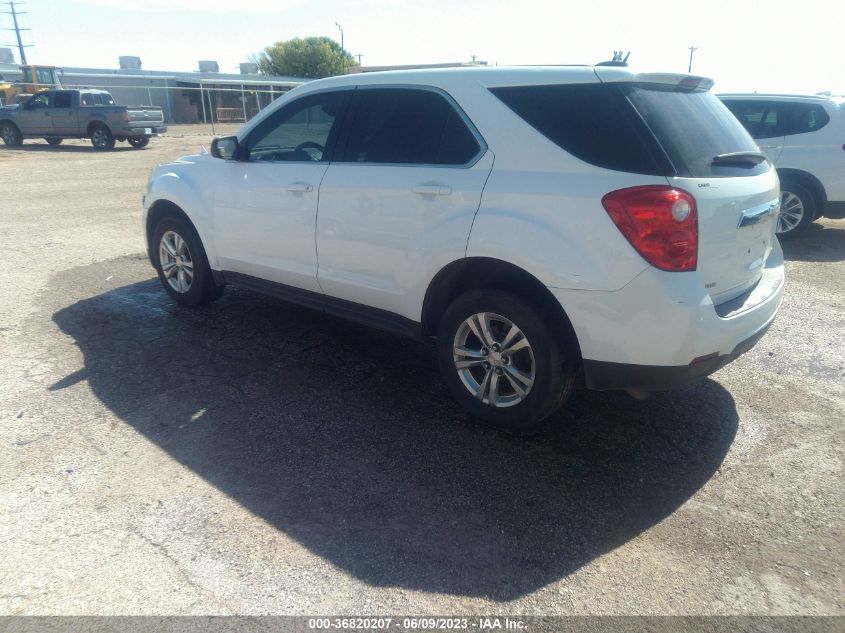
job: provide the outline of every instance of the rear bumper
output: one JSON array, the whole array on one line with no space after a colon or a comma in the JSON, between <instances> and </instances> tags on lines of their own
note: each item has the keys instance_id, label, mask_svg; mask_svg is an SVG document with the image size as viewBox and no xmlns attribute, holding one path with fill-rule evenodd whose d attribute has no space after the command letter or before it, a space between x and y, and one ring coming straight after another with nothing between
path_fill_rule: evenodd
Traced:
<instances>
[{"instance_id":1,"label":"rear bumper","mask_svg":"<svg viewBox=\"0 0 845 633\"><path fill-rule=\"evenodd\" d=\"M146 126L142 124L136 124L134 123L129 126L113 130L113 135L117 137L134 137L149 136L155 134L160 134L167 131L167 127L160 124L151 124Z\"/></svg>"},{"instance_id":2,"label":"rear bumper","mask_svg":"<svg viewBox=\"0 0 845 633\"><path fill-rule=\"evenodd\" d=\"M659 366L639 365L587 360L583 360L584 370L588 388L596 390L613 390L624 389L645 392L660 391L679 387L709 375L720 369L754 347L767 331L774 318L755 334L738 344L729 354L707 357L684 366Z\"/></svg>"},{"instance_id":3,"label":"rear bumper","mask_svg":"<svg viewBox=\"0 0 845 633\"><path fill-rule=\"evenodd\" d=\"M616 292L578 291L551 289L568 315L578 338L584 365L586 387L593 389L637 389L651 391L676 387L714 372L753 347L772 323L781 303L784 284L783 253L776 242L755 287L733 301L715 307L698 273L668 273L649 268Z\"/></svg>"}]
</instances>

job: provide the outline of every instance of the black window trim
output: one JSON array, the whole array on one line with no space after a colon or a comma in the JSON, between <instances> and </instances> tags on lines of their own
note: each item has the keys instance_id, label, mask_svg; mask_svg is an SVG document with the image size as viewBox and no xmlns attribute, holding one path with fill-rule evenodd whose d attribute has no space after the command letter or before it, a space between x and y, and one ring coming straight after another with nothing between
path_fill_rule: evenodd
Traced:
<instances>
[{"instance_id":1,"label":"black window trim","mask_svg":"<svg viewBox=\"0 0 845 633\"><path fill-rule=\"evenodd\" d=\"M247 147L251 136L269 119L291 106L301 101L320 95L338 92L349 92L348 99L341 113L337 116L330 132L329 138L334 137L332 147L326 149L330 159L326 161L262 161L261 164L270 165L330 165L338 148L338 140L342 138L356 86L334 86L332 87L307 92L289 100L279 103L279 107L268 113L247 130L242 137L238 136L239 154L237 158L238 162L254 163L249 160Z\"/></svg>"},{"instance_id":2,"label":"black window trim","mask_svg":"<svg viewBox=\"0 0 845 633\"><path fill-rule=\"evenodd\" d=\"M342 165L420 168L472 169L487 152L489 148L485 140L469 117L453 97L440 87L428 85L399 83L359 84L356 90L391 89L417 90L431 92L442 96L456 113L475 139L479 147L478 151L468 162L461 164L396 163L344 161L331 160L331 164ZM339 142L335 149L341 154L345 151L349 136L349 129L356 104L350 103L348 110L349 115L344 121L339 136L343 143L342 148Z\"/></svg>"}]
</instances>

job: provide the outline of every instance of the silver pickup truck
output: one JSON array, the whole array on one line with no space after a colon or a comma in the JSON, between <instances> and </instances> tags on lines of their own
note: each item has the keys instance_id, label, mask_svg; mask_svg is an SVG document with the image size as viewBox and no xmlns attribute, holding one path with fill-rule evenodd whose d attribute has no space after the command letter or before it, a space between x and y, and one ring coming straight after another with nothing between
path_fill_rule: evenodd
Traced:
<instances>
[{"instance_id":1,"label":"silver pickup truck","mask_svg":"<svg viewBox=\"0 0 845 633\"><path fill-rule=\"evenodd\" d=\"M114 148L116 141L128 141L134 148L144 148L148 143L151 136L165 131L163 112L159 106L118 106L107 91L88 89L51 90L38 93L13 105L0 107L0 136L7 146L20 146L25 138L44 138L50 145L57 145L67 138L90 138L95 150L108 150Z\"/></svg>"}]
</instances>

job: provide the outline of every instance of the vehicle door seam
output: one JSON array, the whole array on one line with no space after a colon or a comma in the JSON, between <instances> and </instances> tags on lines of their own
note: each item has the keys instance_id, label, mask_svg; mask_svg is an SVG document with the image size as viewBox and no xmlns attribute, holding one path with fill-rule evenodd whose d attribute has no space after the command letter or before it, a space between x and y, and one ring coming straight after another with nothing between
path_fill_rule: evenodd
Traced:
<instances>
[{"instance_id":1,"label":"vehicle door seam","mask_svg":"<svg viewBox=\"0 0 845 633\"><path fill-rule=\"evenodd\" d=\"M467 257L469 243L473 228L482 203L485 190L495 166L495 155L488 147L488 150L492 156L491 166L486 177L480 192L478 204L474 214L466 239L464 253L464 258Z\"/></svg>"},{"instance_id":2,"label":"vehicle door seam","mask_svg":"<svg viewBox=\"0 0 845 633\"><path fill-rule=\"evenodd\" d=\"M319 210L320 204L320 197L322 184L328 173L333 163L334 162L329 162L316 188L316 197L317 197L314 222L314 242L316 266L315 277L318 287L325 295L325 290L322 288L319 277L319 267L320 269L318 242Z\"/></svg>"}]
</instances>

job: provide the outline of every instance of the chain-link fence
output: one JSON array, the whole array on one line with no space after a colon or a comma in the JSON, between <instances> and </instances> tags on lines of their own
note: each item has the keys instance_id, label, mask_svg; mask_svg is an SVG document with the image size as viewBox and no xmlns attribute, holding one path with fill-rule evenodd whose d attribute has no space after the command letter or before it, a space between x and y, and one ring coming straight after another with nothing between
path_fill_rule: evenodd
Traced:
<instances>
[{"instance_id":1,"label":"chain-link fence","mask_svg":"<svg viewBox=\"0 0 845 633\"><path fill-rule=\"evenodd\" d=\"M293 87L268 84L240 83L231 80L211 81L202 80L169 82L166 78L144 79L143 84L106 80L96 83L76 83L65 79L62 83L62 89L79 89L104 90L111 94L116 104L135 107L148 106L161 108L166 124L175 130L188 125L191 129L213 134L228 133L249 120ZM29 87L40 88L44 86L15 82L16 92L25 90Z\"/></svg>"}]
</instances>

